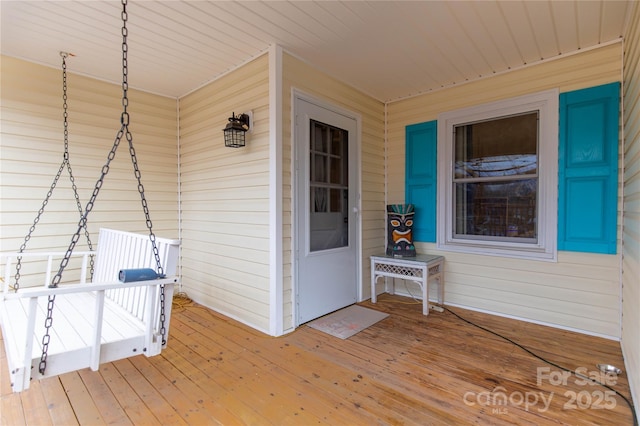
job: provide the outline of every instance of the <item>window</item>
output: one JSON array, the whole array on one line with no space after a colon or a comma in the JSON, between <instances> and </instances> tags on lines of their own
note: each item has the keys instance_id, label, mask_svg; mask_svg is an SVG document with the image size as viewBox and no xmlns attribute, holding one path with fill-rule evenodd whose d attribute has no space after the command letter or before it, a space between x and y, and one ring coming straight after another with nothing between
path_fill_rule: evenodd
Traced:
<instances>
[{"instance_id":1,"label":"window","mask_svg":"<svg viewBox=\"0 0 640 426\"><path fill-rule=\"evenodd\" d=\"M439 249L517 257L556 260L558 112L558 93L554 90L508 100L445 113L438 118L438 193L438 216L440 225L438 229L437 244Z\"/></svg>"}]
</instances>

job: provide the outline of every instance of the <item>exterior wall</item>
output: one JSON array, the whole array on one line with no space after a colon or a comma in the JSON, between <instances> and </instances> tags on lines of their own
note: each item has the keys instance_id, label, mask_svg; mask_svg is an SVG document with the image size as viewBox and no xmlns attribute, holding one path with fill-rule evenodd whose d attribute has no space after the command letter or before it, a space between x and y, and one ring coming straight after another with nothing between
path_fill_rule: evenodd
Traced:
<instances>
[{"instance_id":1,"label":"exterior wall","mask_svg":"<svg viewBox=\"0 0 640 426\"><path fill-rule=\"evenodd\" d=\"M0 251L18 251L62 163L64 146L63 129L62 71L4 56L1 60L0 223ZM178 206L176 130L176 100L129 89L128 94L131 132L155 234L159 237L178 238ZM73 57L67 60L69 157L83 209L89 200L120 127L121 101L122 92L120 86L73 74ZM136 232L147 232L137 184L129 154L128 142L124 137L88 218L88 224L93 245L97 244L99 227L107 227ZM26 250L66 250L77 227L79 214L66 168L62 173ZM82 234L75 250L87 250L86 240Z\"/></svg>"},{"instance_id":2,"label":"exterior wall","mask_svg":"<svg viewBox=\"0 0 640 426\"><path fill-rule=\"evenodd\" d=\"M369 257L384 250L385 245L385 190L384 175L385 171L384 158L384 104L330 77L288 54L283 54L283 125L283 192L284 278L284 299L285 331L294 328L292 278L293 274L292 235L294 201L292 197L293 186L292 167L293 151L291 130L292 92L294 88L322 100L360 115L362 119L362 130L360 151L361 197L361 272L360 292L362 300L370 298L370 278Z\"/></svg>"},{"instance_id":3,"label":"exterior wall","mask_svg":"<svg viewBox=\"0 0 640 426\"><path fill-rule=\"evenodd\" d=\"M626 368L635 405L637 416L640 417L640 263L640 6L636 5L633 18L629 20L631 24L625 36L623 78L624 112L624 201L622 263L622 337L621 342Z\"/></svg>"},{"instance_id":4,"label":"exterior wall","mask_svg":"<svg viewBox=\"0 0 640 426\"><path fill-rule=\"evenodd\" d=\"M269 82L268 55L264 55L179 100L180 141L181 229L183 257L183 289L192 299L221 313L265 332L269 331L270 302L269 271ZM222 131L232 113L239 114L253 110L252 132L247 134L247 145L243 148L225 148Z\"/></svg>"},{"instance_id":5,"label":"exterior wall","mask_svg":"<svg viewBox=\"0 0 640 426\"><path fill-rule=\"evenodd\" d=\"M598 255L570 252L559 252L557 263L509 259L505 258L438 251L434 244L417 243L418 251L444 255L446 259L446 284L445 297L447 303L577 330L615 338L620 338L620 288L619 279L620 255ZM387 159L388 203L404 203L405 126L437 119L438 113L554 88L564 92L619 81L621 77L621 42L476 81L388 104L388 134Z\"/></svg>"}]
</instances>

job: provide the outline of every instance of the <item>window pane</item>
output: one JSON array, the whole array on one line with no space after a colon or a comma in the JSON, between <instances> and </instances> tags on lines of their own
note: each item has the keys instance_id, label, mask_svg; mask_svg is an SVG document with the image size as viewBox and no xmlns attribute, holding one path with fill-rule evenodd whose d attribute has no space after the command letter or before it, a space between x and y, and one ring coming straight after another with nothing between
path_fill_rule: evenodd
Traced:
<instances>
[{"instance_id":1,"label":"window pane","mask_svg":"<svg viewBox=\"0 0 640 426\"><path fill-rule=\"evenodd\" d=\"M341 155L346 141L348 138L348 132L345 130L337 128L331 128L331 153L334 155Z\"/></svg>"},{"instance_id":2,"label":"window pane","mask_svg":"<svg viewBox=\"0 0 640 426\"><path fill-rule=\"evenodd\" d=\"M328 188L310 186L311 190L311 212L327 212L328 192Z\"/></svg>"},{"instance_id":3,"label":"window pane","mask_svg":"<svg viewBox=\"0 0 640 426\"><path fill-rule=\"evenodd\" d=\"M330 157L330 183L340 185L342 184L342 158L338 157Z\"/></svg>"},{"instance_id":4,"label":"window pane","mask_svg":"<svg viewBox=\"0 0 640 426\"><path fill-rule=\"evenodd\" d=\"M538 118L538 111L518 115L499 118L492 120L456 126L454 134L455 178L476 178L530 174L537 174Z\"/></svg>"},{"instance_id":5,"label":"window pane","mask_svg":"<svg viewBox=\"0 0 640 426\"><path fill-rule=\"evenodd\" d=\"M537 239L536 205L537 201L537 179L527 179L523 180L484 183L455 183L455 206L456 216L454 233L457 237L470 236L481 236L502 237L518 239Z\"/></svg>"},{"instance_id":6,"label":"window pane","mask_svg":"<svg viewBox=\"0 0 640 426\"><path fill-rule=\"evenodd\" d=\"M327 156L320 154L315 154L311 153L311 160L310 164L311 168L310 173L311 181L315 183L320 183L327 181L326 169L327 171Z\"/></svg>"},{"instance_id":7,"label":"window pane","mask_svg":"<svg viewBox=\"0 0 640 426\"><path fill-rule=\"evenodd\" d=\"M345 167L348 160L347 153L347 144L348 132L344 130L336 128L331 128L330 174L330 183L338 185L347 185L346 178Z\"/></svg>"},{"instance_id":8,"label":"window pane","mask_svg":"<svg viewBox=\"0 0 640 426\"><path fill-rule=\"evenodd\" d=\"M328 146L327 144L328 132L329 130L326 125L316 122L312 120L311 123L312 128L311 139L311 150L320 153L327 153Z\"/></svg>"},{"instance_id":9,"label":"window pane","mask_svg":"<svg viewBox=\"0 0 640 426\"><path fill-rule=\"evenodd\" d=\"M343 212L343 194L346 202L346 197L347 191L343 189L330 189L330 212Z\"/></svg>"}]
</instances>

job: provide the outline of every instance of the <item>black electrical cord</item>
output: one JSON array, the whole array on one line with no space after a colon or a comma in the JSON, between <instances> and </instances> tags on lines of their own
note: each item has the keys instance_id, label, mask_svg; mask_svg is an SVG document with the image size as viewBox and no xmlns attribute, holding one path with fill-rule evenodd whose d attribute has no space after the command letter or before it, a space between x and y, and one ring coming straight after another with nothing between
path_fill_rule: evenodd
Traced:
<instances>
[{"instance_id":1,"label":"black electrical cord","mask_svg":"<svg viewBox=\"0 0 640 426\"><path fill-rule=\"evenodd\" d=\"M523 350L532 356L558 369L568 372L583 380L587 380L595 384L599 385L612 391L626 402L630 409L633 417L634 426L638 426L638 421L633 404L628 398L615 389L606 384L571 370L546 359L513 340L494 331L479 325L461 316L443 305L437 305L461 320L486 332L490 333L500 338L505 340Z\"/></svg>"}]
</instances>

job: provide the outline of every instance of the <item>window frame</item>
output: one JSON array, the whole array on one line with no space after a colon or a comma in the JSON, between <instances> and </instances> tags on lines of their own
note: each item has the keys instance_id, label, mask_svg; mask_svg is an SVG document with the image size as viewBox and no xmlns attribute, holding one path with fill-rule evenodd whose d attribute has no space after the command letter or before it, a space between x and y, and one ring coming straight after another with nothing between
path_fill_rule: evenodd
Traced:
<instances>
[{"instance_id":1,"label":"window frame","mask_svg":"<svg viewBox=\"0 0 640 426\"><path fill-rule=\"evenodd\" d=\"M438 183L437 212L439 225L437 232L436 245L439 250L520 258L536 260L557 261L558 152L559 112L559 90L553 89L545 91L442 113L438 117L437 145L438 169ZM454 163L455 159L453 133L454 127L463 124L494 119L537 110L539 114L538 157L538 185L537 218L538 234L537 243L460 238L454 236Z\"/></svg>"}]
</instances>

